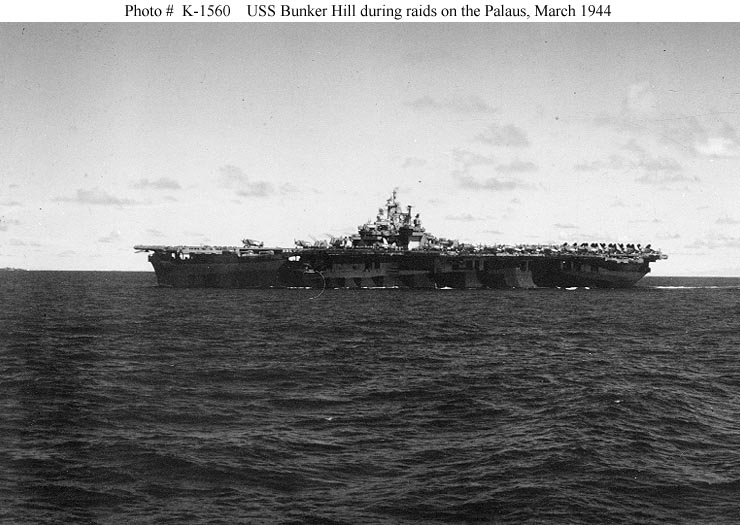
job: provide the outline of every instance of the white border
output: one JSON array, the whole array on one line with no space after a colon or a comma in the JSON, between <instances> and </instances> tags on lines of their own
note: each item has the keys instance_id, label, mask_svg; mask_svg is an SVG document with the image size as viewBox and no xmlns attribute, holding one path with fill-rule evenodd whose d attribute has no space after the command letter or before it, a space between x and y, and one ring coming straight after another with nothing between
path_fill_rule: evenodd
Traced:
<instances>
[{"instance_id":1,"label":"white border","mask_svg":"<svg viewBox=\"0 0 740 525\"><path fill-rule=\"evenodd\" d=\"M272 3L252 3L217 0L230 7L230 16L183 16L183 5L204 6L207 13L209 5L215 7L220 4L172 2L149 0L138 2L131 0L16 0L5 4L0 11L0 22L187 22L358 22L434 22L481 22L485 23L506 22L551 22L562 23L587 22L740 22L740 3L723 0L705 0L693 3L662 0L614 0L601 3L592 2L596 5L610 6L610 16L581 16L582 6L593 5L589 2L501 0L475 1L438 0L424 1L384 1L364 0L356 3L336 1L288 1ZM378 8L389 7L405 9L428 5L436 10L437 15L433 17L403 17L400 21L391 16L361 17L360 10L365 5ZM328 16L282 16L281 5L287 5L293 8L325 8ZM483 16L486 5L498 8L524 9L531 15L527 18L512 16ZM562 9L572 6L577 16L534 16L536 5ZM355 5L355 16L330 16L333 5ZM273 6L274 16L249 16L248 7ZM126 16L126 5L135 5L140 13L161 11L160 16ZM462 9L465 5L482 10L480 16L462 16ZM457 16L443 17L440 12L447 8L456 8ZM173 14L167 17L166 12L168 5L173 5Z\"/></svg>"}]
</instances>

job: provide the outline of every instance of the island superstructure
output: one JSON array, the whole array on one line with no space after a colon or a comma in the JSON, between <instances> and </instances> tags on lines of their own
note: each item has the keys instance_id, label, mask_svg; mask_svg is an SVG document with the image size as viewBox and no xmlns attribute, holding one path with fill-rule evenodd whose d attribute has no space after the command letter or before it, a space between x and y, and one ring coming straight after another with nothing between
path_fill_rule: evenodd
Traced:
<instances>
[{"instance_id":1,"label":"island superstructure","mask_svg":"<svg viewBox=\"0 0 740 525\"><path fill-rule=\"evenodd\" d=\"M184 246L136 245L135 250L150 252L149 258L160 285L175 287L260 288L309 287L318 288L498 288L571 287L624 288L632 286L650 271L650 263L668 257L649 245L614 243L587 243L495 245L474 245L434 236L425 230L418 213L414 214L410 205L403 209L394 190L374 220L359 226L355 234L312 243L297 240L293 248L266 247L260 242L245 238L240 246Z\"/></svg>"}]
</instances>

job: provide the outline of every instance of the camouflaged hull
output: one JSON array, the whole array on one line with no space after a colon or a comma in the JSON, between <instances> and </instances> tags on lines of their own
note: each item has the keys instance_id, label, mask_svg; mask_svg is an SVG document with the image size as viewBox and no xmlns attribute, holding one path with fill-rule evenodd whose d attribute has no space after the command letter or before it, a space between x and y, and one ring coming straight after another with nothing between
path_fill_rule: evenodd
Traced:
<instances>
[{"instance_id":1,"label":"camouflaged hull","mask_svg":"<svg viewBox=\"0 0 740 525\"><path fill-rule=\"evenodd\" d=\"M208 254L192 254L186 259L179 258L175 252L166 250L153 251L149 257L160 285L182 288L274 288L297 287L329 288L489 288L579 287L616 288L631 287L650 271L648 257L621 261L598 256L582 255L527 255L453 254L430 251L397 251L362 249L299 249L279 252L271 250L241 256L234 253Z\"/></svg>"}]
</instances>

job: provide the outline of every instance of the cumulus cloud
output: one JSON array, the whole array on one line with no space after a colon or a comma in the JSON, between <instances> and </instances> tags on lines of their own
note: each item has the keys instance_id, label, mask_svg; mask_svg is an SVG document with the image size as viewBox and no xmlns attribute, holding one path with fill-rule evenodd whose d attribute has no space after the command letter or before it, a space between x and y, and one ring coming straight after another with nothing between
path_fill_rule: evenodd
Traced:
<instances>
[{"instance_id":1,"label":"cumulus cloud","mask_svg":"<svg viewBox=\"0 0 740 525\"><path fill-rule=\"evenodd\" d=\"M691 155L712 158L740 158L740 137L736 128L721 117L721 113L709 111L701 115L668 113L659 111L658 97L648 82L642 82L628 86L620 113L610 115L604 114L596 117L595 124L609 126L621 132L629 133L635 136L647 137Z\"/></svg>"},{"instance_id":2,"label":"cumulus cloud","mask_svg":"<svg viewBox=\"0 0 740 525\"><path fill-rule=\"evenodd\" d=\"M574 170L586 172L609 171L620 171L638 174L634 180L642 184L663 185L669 185L679 183L691 183L700 181L698 177L686 175L683 171L683 167L675 158L664 156L655 156L651 154L634 140L631 140L621 148L621 153L615 153L603 159L579 163L574 166Z\"/></svg>"},{"instance_id":3,"label":"cumulus cloud","mask_svg":"<svg viewBox=\"0 0 740 525\"><path fill-rule=\"evenodd\" d=\"M740 157L740 138L735 127L712 112L705 115L672 115L660 120L656 124L659 137L665 144L678 144L686 151L696 156L712 158L731 158Z\"/></svg>"},{"instance_id":4,"label":"cumulus cloud","mask_svg":"<svg viewBox=\"0 0 740 525\"><path fill-rule=\"evenodd\" d=\"M224 165L219 168L219 173L218 180L222 187L229 189L234 190L237 195L244 197L266 197L276 193L272 184L266 181L258 180L254 180L250 177L239 167L232 165Z\"/></svg>"},{"instance_id":5,"label":"cumulus cloud","mask_svg":"<svg viewBox=\"0 0 740 525\"><path fill-rule=\"evenodd\" d=\"M182 188L176 180L170 178L162 177L153 181L146 178L141 179L133 184L133 187L137 189L145 189L168 190L178 190Z\"/></svg>"},{"instance_id":6,"label":"cumulus cloud","mask_svg":"<svg viewBox=\"0 0 740 525\"><path fill-rule=\"evenodd\" d=\"M81 204L109 206L119 206L136 204L136 201L130 199L117 197L97 188L89 190L83 189L78 189L74 197L58 197L52 200L60 202L69 202Z\"/></svg>"},{"instance_id":7,"label":"cumulus cloud","mask_svg":"<svg viewBox=\"0 0 740 525\"><path fill-rule=\"evenodd\" d=\"M448 99L438 99L428 96L424 96L407 103L408 106L418 111L451 111L457 113L489 113L495 111L495 109L478 96L470 95L472 96L450 98Z\"/></svg>"},{"instance_id":8,"label":"cumulus cloud","mask_svg":"<svg viewBox=\"0 0 740 525\"><path fill-rule=\"evenodd\" d=\"M515 178L490 176L487 172L490 168L485 167L496 165L496 160L492 156L488 156L465 150L454 150L453 157L459 168L453 171L453 175L457 180L459 185L464 188L477 190L500 191L504 191L527 187L525 183Z\"/></svg>"},{"instance_id":9,"label":"cumulus cloud","mask_svg":"<svg viewBox=\"0 0 740 525\"><path fill-rule=\"evenodd\" d=\"M495 123L489 126L481 133L476 136L475 140L482 143L495 146L510 147L524 147L529 146L529 141L524 131L513 124L509 124L503 125Z\"/></svg>"},{"instance_id":10,"label":"cumulus cloud","mask_svg":"<svg viewBox=\"0 0 740 525\"><path fill-rule=\"evenodd\" d=\"M740 156L740 145L736 137L708 136L702 140L694 142L694 149L699 155L717 158L728 158Z\"/></svg>"}]
</instances>

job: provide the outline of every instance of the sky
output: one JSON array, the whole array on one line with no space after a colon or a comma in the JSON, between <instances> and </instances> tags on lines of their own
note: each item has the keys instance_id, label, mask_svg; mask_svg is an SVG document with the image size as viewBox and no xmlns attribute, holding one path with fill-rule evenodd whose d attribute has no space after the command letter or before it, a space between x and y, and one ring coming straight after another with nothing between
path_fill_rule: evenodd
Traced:
<instances>
[{"instance_id":1,"label":"sky","mask_svg":"<svg viewBox=\"0 0 740 525\"><path fill-rule=\"evenodd\" d=\"M350 234L375 215L395 187L402 205L411 204L431 234L473 243L633 242L661 249L670 259L653 263L653 275L740 276L740 59L740 27L736 24L553 23L203 24L5 24L0 30L0 266L38 270L151 270L144 254L133 251L134 244L239 245L246 236L272 246L293 246L293 242Z\"/></svg>"}]
</instances>

